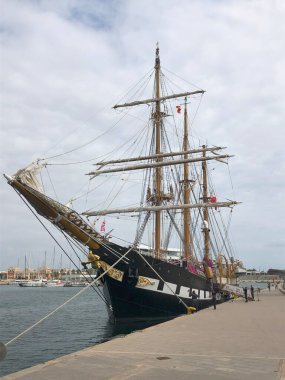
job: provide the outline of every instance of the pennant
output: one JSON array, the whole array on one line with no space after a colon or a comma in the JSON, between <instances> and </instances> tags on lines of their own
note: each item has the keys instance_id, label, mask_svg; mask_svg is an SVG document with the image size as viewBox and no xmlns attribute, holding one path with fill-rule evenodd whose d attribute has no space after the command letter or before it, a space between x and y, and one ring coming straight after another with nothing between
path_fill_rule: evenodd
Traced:
<instances>
[{"instance_id":1,"label":"pennant","mask_svg":"<svg viewBox=\"0 0 285 380\"><path fill-rule=\"evenodd\" d=\"M177 113L179 113L180 115L181 111L181 106L179 105L176 106Z\"/></svg>"}]
</instances>

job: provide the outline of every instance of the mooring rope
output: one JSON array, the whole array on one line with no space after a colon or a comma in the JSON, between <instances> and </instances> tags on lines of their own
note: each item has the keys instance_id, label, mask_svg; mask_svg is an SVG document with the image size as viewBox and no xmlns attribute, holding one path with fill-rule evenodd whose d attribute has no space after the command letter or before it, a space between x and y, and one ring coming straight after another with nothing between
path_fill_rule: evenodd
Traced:
<instances>
[{"instance_id":1,"label":"mooring rope","mask_svg":"<svg viewBox=\"0 0 285 380\"><path fill-rule=\"evenodd\" d=\"M78 266L77 266L72 258L68 254L62 246L53 235L40 219L25 200L19 192L15 189L14 189L21 199L26 205L35 217L40 223L64 253L67 257L73 264L76 268L78 268L86 280L89 282L89 278L85 276ZM102 300L107 306L111 306L110 305L104 296L95 288L97 287L92 286L93 289ZM61 233L65 236L62 230L57 226L57 227Z\"/></svg>"},{"instance_id":2,"label":"mooring rope","mask_svg":"<svg viewBox=\"0 0 285 380\"><path fill-rule=\"evenodd\" d=\"M187 305L171 288L167 283L159 274L153 267L144 257L138 250L137 252L139 255L146 263L150 268L159 278L168 288L173 294L174 295L178 298L180 304L181 302L185 307L188 312L189 309Z\"/></svg>"},{"instance_id":3,"label":"mooring rope","mask_svg":"<svg viewBox=\"0 0 285 380\"><path fill-rule=\"evenodd\" d=\"M43 322L45 320L63 307L74 299L80 295L90 287L95 284L95 282L99 280L118 264L118 263L135 247L131 246L126 253L119 258L119 259L100 275L86 286L86 287L81 290L76 294L55 309L37 322L9 341L4 345L7 346L13 342L15 341L26 333L31 330L36 326Z\"/></svg>"}]
</instances>

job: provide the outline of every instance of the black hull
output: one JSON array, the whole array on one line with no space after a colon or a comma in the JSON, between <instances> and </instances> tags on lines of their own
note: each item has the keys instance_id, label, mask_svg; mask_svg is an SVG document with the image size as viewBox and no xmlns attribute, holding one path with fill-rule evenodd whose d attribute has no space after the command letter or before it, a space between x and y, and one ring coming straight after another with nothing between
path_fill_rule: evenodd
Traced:
<instances>
[{"instance_id":1,"label":"black hull","mask_svg":"<svg viewBox=\"0 0 285 380\"><path fill-rule=\"evenodd\" d=\"M132 321L163 320L170 319L188 312L185 306L175 295L160 293L154 291L131 287L106 276L103 289L106 298L112 306L112 309L109 315L111 320L116 321ZM194 307L198 310L212 306L212 299L196 300L181 298L182 301L188 306Z\"/></svg>"},{"instance_id":2,"label":"black hull","mask_svg":"<svg viewBox=\"0 0 285 380\"><path fill-rule=\"evenodd\" d=\"M212 305L212 288L217 286L202 275L191 273L185 268L151 257L144 253L139 254L136 250L125 247L106 241L93 229L73 210L63 205L25 184L20 180L7 177L9 184L15 188L34 207L38 214L44 217L60 229L85 246L89 247L93 254L100 257L100 261L110 266L114 264L119 276L112 276L111 271L103 277L105 295L111 306L112 318L116 320L123 319L139 320L154 319L166 319L187 313L187 306L193 306L201 309ZM190 295L194 290L199 297L199 301L193 301ZM96 258L91 256L93 267L97 268ZM117 263L119 259L127 253L125 257Z\"/></svg>"},{"instance_id":3,"label":"black hull","mask_svg":"<svg viewBox=\"0 0 285 380\"><path fill-rule=\"evenodd\" d=\"M131 250L126 257L126 259L119 262L116 266L117 269L124 273L123 277L120 281L106 274L103 279L103 288L105 296L111 306L109 312L110 318L114 321L135 321L158 320L170 319L188 312L187 307L191 306L199 310L206 308L212 305L212 288L213 284L203 276L191 273L185 268L142 254L142 256L134 250ZM101 259L110 265L114 264L118 259L118 255L102 248L95 252ZM139 276L146 278L151 282L151 286L139 286L137 282ZM119 252L122 256L127 250L127 248L112 244L113 252ZM191 295L193 289L200 298L197 300L192 300ZM157 273L153 272L153 267Z\"/></svg>"}]
</instances>

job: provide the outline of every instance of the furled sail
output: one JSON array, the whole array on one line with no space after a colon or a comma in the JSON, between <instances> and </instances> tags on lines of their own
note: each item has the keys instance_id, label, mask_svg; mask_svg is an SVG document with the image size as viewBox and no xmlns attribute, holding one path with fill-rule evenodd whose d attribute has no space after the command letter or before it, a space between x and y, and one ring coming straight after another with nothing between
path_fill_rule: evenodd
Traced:
<instances>
[{"instance_id":1,"label":"furled sail","mask_svg":"<svg viewBox=\"0 0 285 380\"><path fill-rule=\"evenodd\" d=\"M22 183L27 185L35 190L40 191L38 192L44 193L44 192L43 188L38 179L37 176L46 165L44 164L46 163L40 163L39 160L32 163L23 169L21 169L14 174L13 177L14 178L21 181Z\"/></svg>"}]
</instances>

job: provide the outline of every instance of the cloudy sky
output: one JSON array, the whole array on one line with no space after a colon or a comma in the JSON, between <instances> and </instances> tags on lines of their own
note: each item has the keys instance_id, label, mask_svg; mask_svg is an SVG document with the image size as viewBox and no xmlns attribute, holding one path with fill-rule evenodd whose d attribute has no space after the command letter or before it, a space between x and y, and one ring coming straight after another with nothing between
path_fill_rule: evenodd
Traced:
<instances>
[{"instance_id":1,"label":"cloudy sky","mask_svg":"<svg viewBox=\"0 0 285 380\"><path fill-rule=\"evenodd\" d=\"M285 156L284 152L285 134L285 73L285 6L284 1L245 1L143 0L102 1L96 0L0 0L1 98L0 120L1 124L1 172L11 174L38 158L53 156L71 150L103 133L114 123L111 107L133 83L152 69L156 42L159 41L162 65L206 91L194 127L194 133L207 143L226 146L235 157L231 161L230 170L236 200L243 202L234 212L231 228L231 236L236 254L248 268L265 269L272 267L285 269ZM3 177L1 182L1 224L0 271L11 265L24 265L24 256L28 254L34 266L41 265L46 250L49 261L53 257L54 243ZM53 178L58 184L60 200L67 203L66 187L71 192L80 191L80 177L87 173L67 166L53 171ZM67 160L83 160L100 155L107 149L108 141L105 137L96 145L87 145L85 154L81 150L68 156ZM113 137L122 142L133 132L126 127L123 131L113 130ZM64 178L72 180L69 186Z\"/></svg>"}]
</instances>

